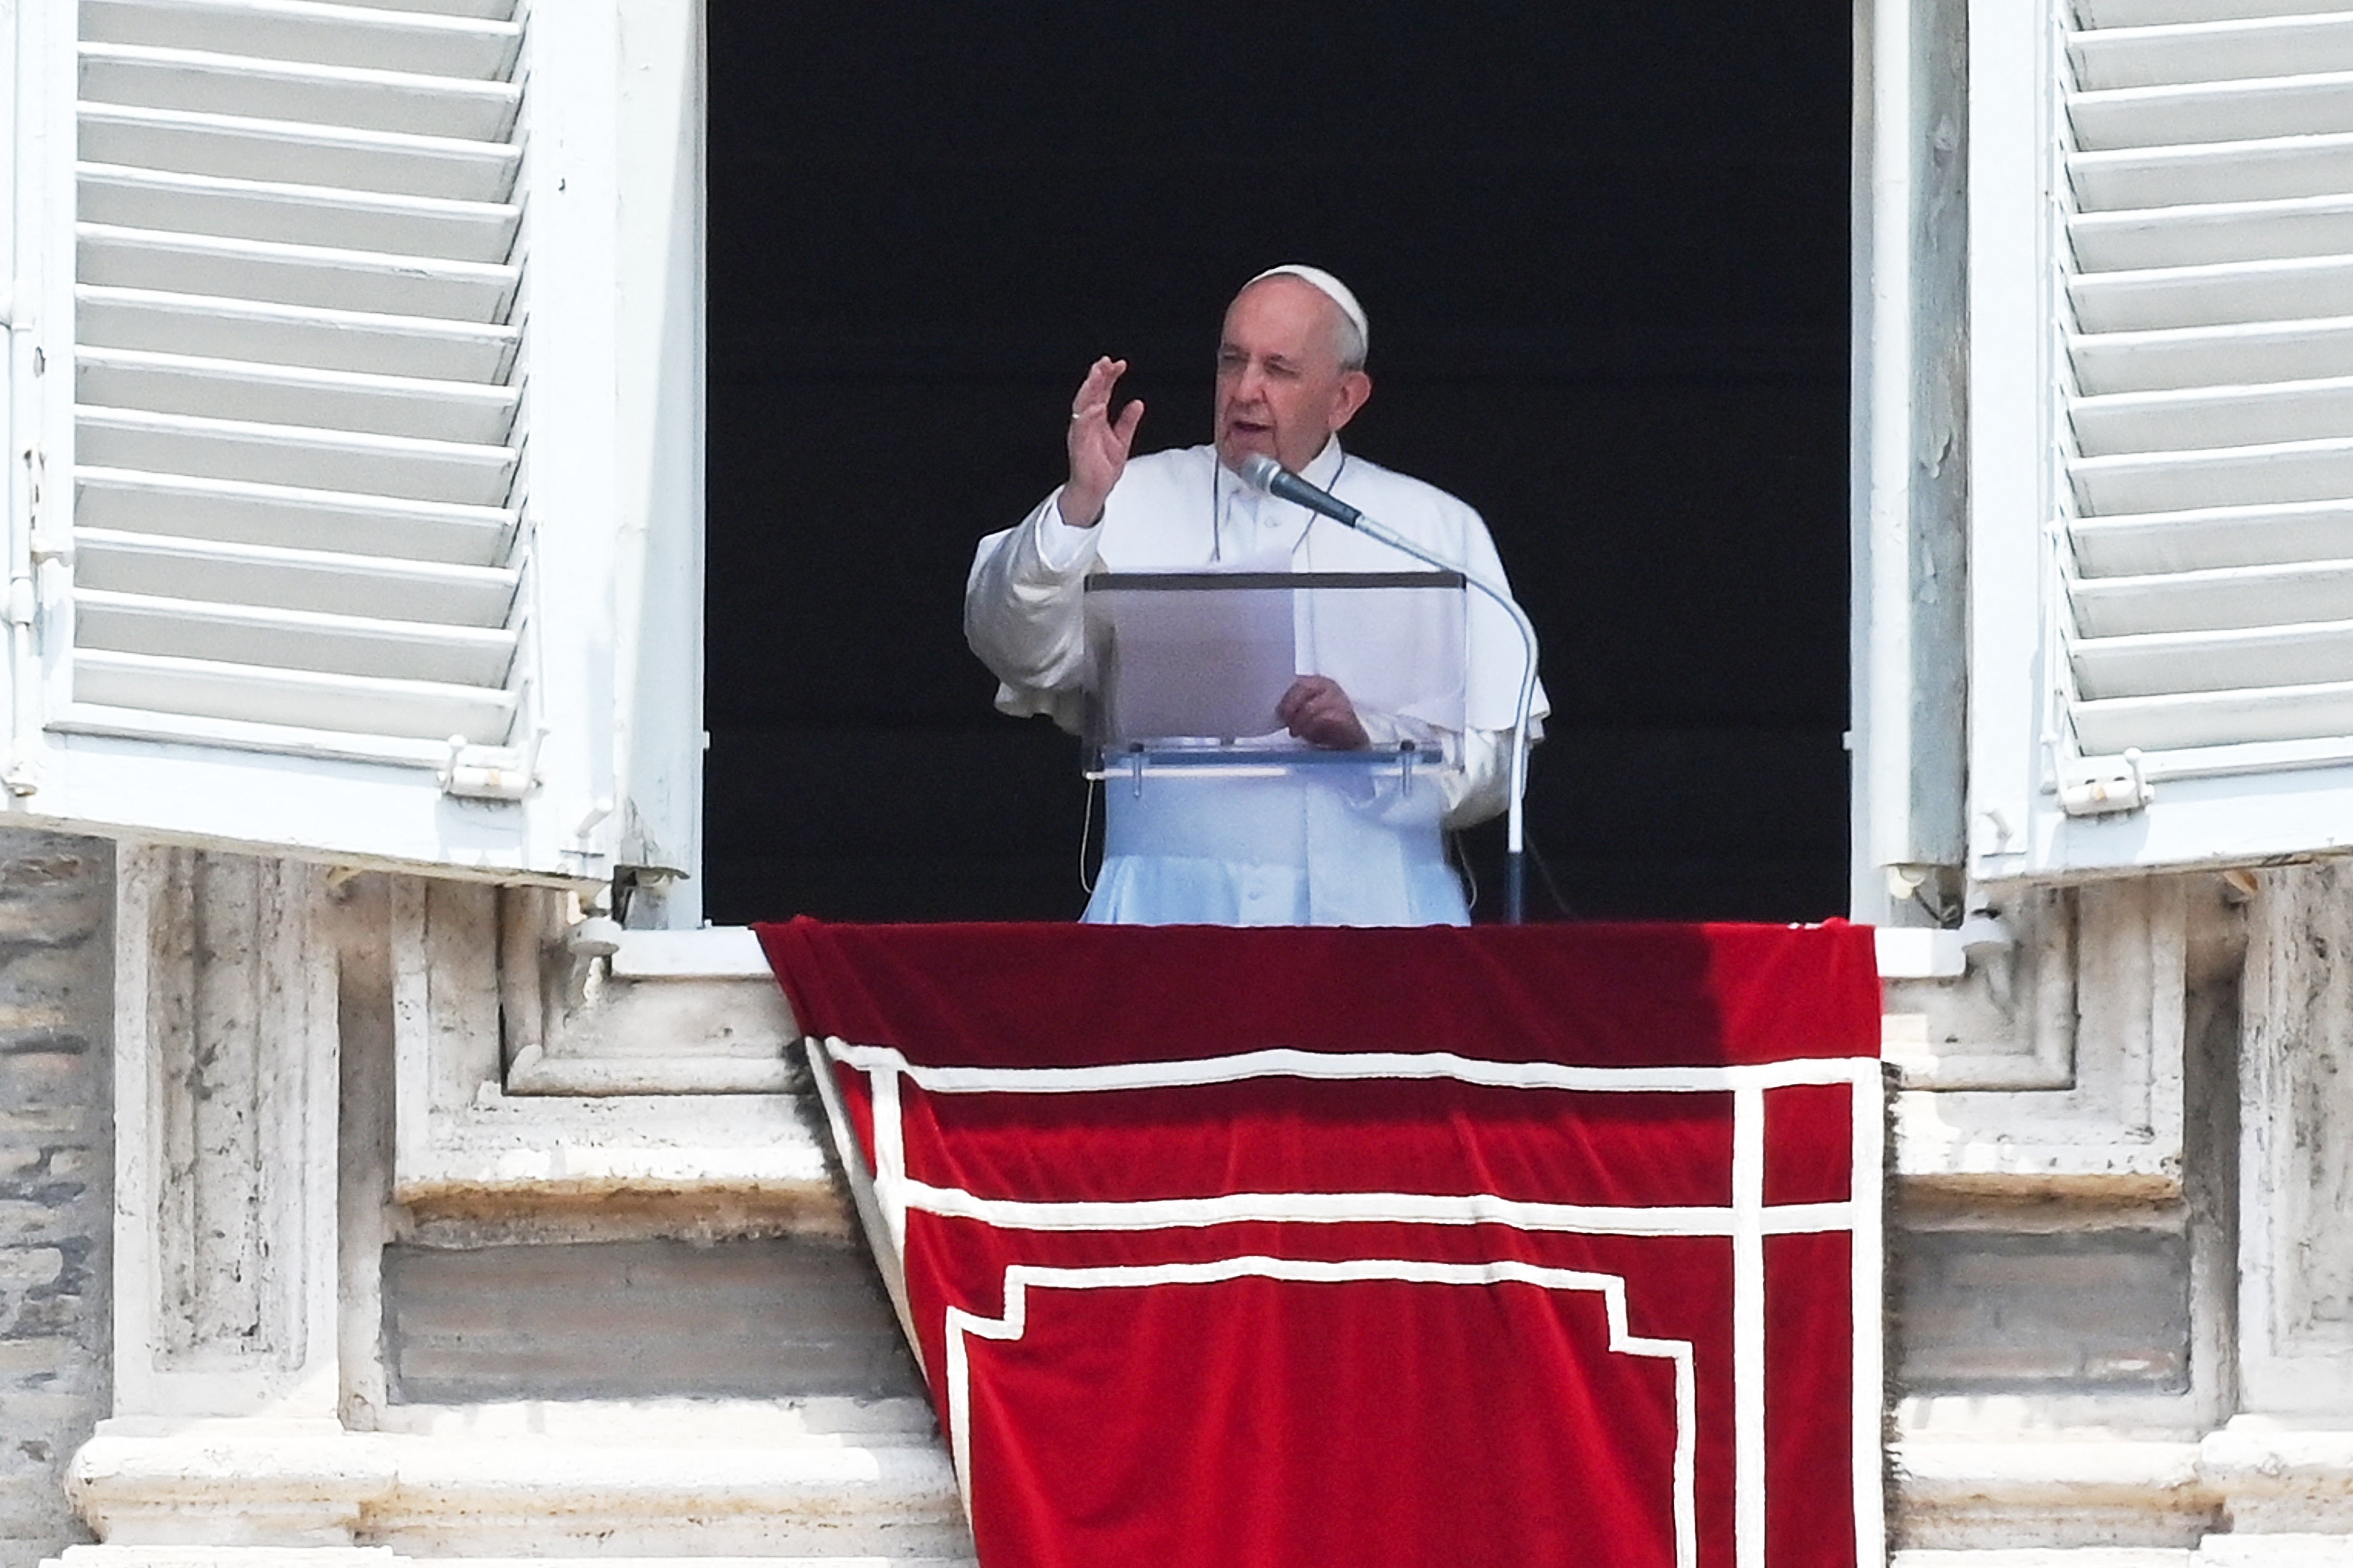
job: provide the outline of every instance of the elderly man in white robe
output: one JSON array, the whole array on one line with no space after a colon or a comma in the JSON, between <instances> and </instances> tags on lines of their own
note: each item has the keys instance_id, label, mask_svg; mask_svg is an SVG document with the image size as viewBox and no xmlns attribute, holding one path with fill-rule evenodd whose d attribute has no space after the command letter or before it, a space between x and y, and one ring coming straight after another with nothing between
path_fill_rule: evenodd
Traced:
<instances>
[{"instance_id":1,"label":"elderly man in white robe","mask_svg":"<svg viewBox=\"0 0 2353 1568\"><path fill-rule=\"evenodd\" d=\"M1291 502L1255 491L1237 477L1251 454L1264 454L1435 555L1497 584L1504 577L1485 525L1474 509L1440 489L1344 452L1336 437L1370 397L1366 314L1345 285L1319 268L1285 265L1251 279L1227 310L1218 350L1212 445L1130 458L1144 405L1111 405L1126 361L1099 358L1078 388L1068 424L1068 479L1017 526L981 540L966 585L965 626L969 645L1001 681L996 706L1012 715L1045 714L1077 733L1091 676L1083 585L1090 574L1240 568L1355 573L1422 570L1422 563ZM1108 789L1104 861L1084 919L1124 923L1404 925L1469 923L1464 888L1446 858L1443 833L1503 812L1525 647L1504 611L1474 595L1466 611L1462 731L1434 736L1419 721L1360 705L1329 675L1302 674L1279 702L1275 717L1298 742L1331 752L1396 746L1405 739L1441 745L1461 763L1409 781L1347 769L1300 768L1278 777L1153 777L1143 790ZM1303 645L1300 668L1339 668Z\"/></svg>"}]
</instances>

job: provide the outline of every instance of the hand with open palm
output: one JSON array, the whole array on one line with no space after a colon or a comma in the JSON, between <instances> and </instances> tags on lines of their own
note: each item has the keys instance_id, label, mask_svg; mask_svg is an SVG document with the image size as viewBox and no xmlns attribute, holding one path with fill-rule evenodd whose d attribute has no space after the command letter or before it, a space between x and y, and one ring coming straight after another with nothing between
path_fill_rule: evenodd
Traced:
<instances>
[{"instance_id":1,"label":"hand with open palm","mask_svg":"<svg viewBox=\"0 0 2353 1568\"><path fill-rule=\"evenodd\" d=\"M1116 381L1127 370L1127 362L1105 357L1096 360L1075 395L1068 430L1069 477L1059 502L1063 521L1071 527L1091 528L1101 521L1106 499L1123 472L1145 406L1141 401L1130 401L1113 421L1109 410Z\"/></svg>"}]
</instances>

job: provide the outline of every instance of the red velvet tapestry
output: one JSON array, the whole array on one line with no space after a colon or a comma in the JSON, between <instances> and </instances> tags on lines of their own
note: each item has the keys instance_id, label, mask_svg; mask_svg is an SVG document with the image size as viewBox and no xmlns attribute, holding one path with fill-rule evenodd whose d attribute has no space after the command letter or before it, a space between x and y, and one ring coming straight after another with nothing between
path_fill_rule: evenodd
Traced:
<instances>
[{"instance_id":1,"label":"red velvet tapestry","mask_svg":"<svg viewBox=\"0 0 2353 1568\"><path fill-rule=\"evenodd\" d=\"M1630 1568L1846 1568L1881 1561L1879 994L1870 931L1858 927L1600 926L1397 930L830 925L800 920L759 933L804 1029L860 1205L950 1442L985 1568L1420 1568L1442 1565L1623 1564Z\"/></svg>"}]
</instances>

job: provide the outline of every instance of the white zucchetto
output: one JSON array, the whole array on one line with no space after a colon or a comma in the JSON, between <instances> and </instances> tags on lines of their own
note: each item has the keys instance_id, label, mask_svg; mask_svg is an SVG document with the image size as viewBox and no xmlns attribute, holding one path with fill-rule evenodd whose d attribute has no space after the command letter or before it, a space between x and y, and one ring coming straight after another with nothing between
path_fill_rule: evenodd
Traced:
<instances>
[{"instance_id":1,"label":"white zucchetto","mask_svg":"<svg viewBox=\"0 0 2353 1568\"><path fill-rule=\"evenodd\" d=\"M1333 300L1355 328L1360 343L1368 351L1369 329L1366 315L1352 290L1333 274L1322 268L1303 264L1284 264L1268 268L1252 278L1242 287L1246 289L1260 281L1277 276L1294 277L1309 284Z\"/></svg>"}]
</instances>

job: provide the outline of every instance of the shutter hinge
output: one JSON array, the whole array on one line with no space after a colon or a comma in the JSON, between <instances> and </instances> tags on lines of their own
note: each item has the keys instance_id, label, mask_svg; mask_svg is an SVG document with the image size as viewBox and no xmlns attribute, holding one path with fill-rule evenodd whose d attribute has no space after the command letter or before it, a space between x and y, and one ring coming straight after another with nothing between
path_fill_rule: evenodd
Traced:
<instances>
[{"instance_id":1,"label":"shutter hinge","mask_svg":"<svg viewBox=\"0 0 2353 1568\"><path fill-rule=\"evenodd\" d=\"M445 794L454 797L512 802L522 800L541 783L536 768L539 752L548 731L543 726L534 733L527 750L470 744L463 735L453 735L448 740L449 756L437 775Z\"/></svg>"},{"instance_id":2,"label":"shutter hinge","mask_svg":"<svg viewBox=\"0 0 2353 1568\"><path fill-rule=\"evenodd\" d=\"M73 552L70 537L61 537L47 526L46 487L46 447L37 443L26 447L21 456L26 469L27 533L30 563L34 567L50 562L70 563Z\"/></svg>"},{"instance_id":3,"label":"shutter hinge","mask_svg":"<svg viewBox=\"0 0 2353 1568\"><path fill-rule=\"evenodd\" d=\"M2154 799L2154 786L2146 779L2139 749L2128 749L2119 756L2078 758L2061 765L2057 793L2062 810L2070 816L2094 816L2131 812L2144 808Z\"/></svg>"},{"instance_id":4,"label":"shutter hinge","mask_svg":"<svg viewBox=\"0 0 2353 1568\"><path fill-rule=\"evenodd\" d=\"M572 829L570 844L558 852L565 858L579 862L578 870L580 874L601 880L607 879L606 873L589 863L609 861L609 852L596 847L591 837L596 827L613 814L615 804L609 797L598 797Z\"/></svg>"}]
</instances>

